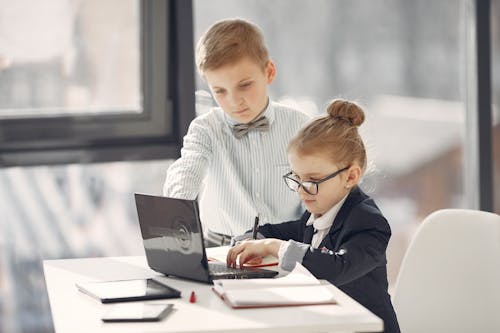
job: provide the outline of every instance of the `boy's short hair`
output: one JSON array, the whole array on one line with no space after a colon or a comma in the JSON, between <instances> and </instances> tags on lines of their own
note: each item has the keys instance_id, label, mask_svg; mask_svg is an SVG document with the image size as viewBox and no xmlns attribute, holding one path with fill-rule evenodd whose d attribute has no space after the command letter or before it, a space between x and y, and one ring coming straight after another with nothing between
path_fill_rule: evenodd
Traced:
<instances>
[{"instance_id":1,"label":"boy's short hair","mask_svg":"<svg viewBox=\"0 0 500 333\"><path fill-rule=\"evenodd\" d=\"M202 77L206 70L213 70L225 65L233 63L243 58L247 57L264 68L269 60L268 50L266 48L263 35L259 27L252 23L242 19L237 18L235 19L227 19L219 21L212 25L202 36L199 40L196 47L196 63L198 71Z\"/></svg>"}]
</instances>

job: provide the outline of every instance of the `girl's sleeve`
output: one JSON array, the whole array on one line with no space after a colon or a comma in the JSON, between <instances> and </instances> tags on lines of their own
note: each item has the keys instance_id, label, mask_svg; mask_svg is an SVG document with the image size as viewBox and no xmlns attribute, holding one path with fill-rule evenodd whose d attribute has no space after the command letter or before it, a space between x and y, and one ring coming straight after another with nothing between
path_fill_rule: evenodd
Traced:
<instances>
[{"instance_id":1,"label":"girl's sleeve","mask_svg":"<svg viewBox=\"0 0 500 333\"><path fill-rule=\"evenodd\" d=\"M266 238L276 238L282 240L291 240L302 241L303 229L303 223L304 225L303 218L295 221L290 221L277 224L267 224L259 227L259 233L263 235Z\"/></svg>"},{"instance_id":2,"label":"girl's sleeve","mask_svg":"<svg viewBox=\"0 0 500 333\"><path fill-rule=\"evenodd\" d=\"M386 220L381 216L372 216L369 220L362 223L347 234L336 252L328 249L314 249L311 247L306 251L302 260L302 264L314 275L320 279L326 279L339 286L350 282L366 274L379 266L386 264L386 258L385 253L390 236L390 228Z\"/></svg>"},{"instance_id":3,"label":"girl's sleeve","mask_svg":"<svg viewBox=\"0 0 500 333\"><path fill-rule=\"evenodd\" d=\"M309 246L308 244L300 243L303 239L303 233L306 217L304 214L300 220L281 223L279 224L269 224L265 225L259 229L260 233L267 238L276 238L281 240L288 241L281 245L278 253L279 267L290 272L294 267L296 262L301 262L303 257Z\"/></svg>"},{"instance_id":4,"label":"girl's sleeve","mask_svg":"<svg viewBox=\"0 0 500 333\"><path fill-rule=\"evenodd\" d=\"M301 232L303 221L302 223L302 219L295 221L290 221L277 224L266 224L259 227L257 235L257 239L271 238L275 238L283 240L296 239L300 238L302 234ZM231 239L231 246L234 246L237 241L241 241L247 239L251 239L253 234L252 230L248 230L243 234L236 236Z\"/></svg>"}]
</instances>

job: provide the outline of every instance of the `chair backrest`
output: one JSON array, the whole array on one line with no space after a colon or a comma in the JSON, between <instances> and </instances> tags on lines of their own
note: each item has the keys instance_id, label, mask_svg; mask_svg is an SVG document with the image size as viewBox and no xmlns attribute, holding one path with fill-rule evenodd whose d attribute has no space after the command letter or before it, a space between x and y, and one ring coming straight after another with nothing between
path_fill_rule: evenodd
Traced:
<instances>
[{"instance_id":1,"label":"chair backrest","mask_svg":"<svg viewBox=\"0 0 500 333\"><path fill-rule=\"evenodd\" d=\"M402 333L463 332L500 332L500 215L481 211L457 209L448 209L435 212L428 216L419 227L404 257L394 290L393 301Z\"/></svg>"}]
</instances>

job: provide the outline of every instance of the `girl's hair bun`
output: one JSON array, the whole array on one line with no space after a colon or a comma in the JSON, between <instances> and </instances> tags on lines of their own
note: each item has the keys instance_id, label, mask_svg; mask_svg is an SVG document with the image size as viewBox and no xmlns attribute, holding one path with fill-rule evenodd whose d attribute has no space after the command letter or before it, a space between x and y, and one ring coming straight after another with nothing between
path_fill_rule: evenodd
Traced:
<instances>
[{"instance_id":1,"label":"girl's hair bun","mask_svg":"<svg viewBox=\"0 0 500 333\"><path fill-rule=\"evenodd\" d=\"M365 116L363 111L360 106L352 102L340 99L336 99L331 102L327 107L327 111L329 115L333 120L346 122L353 126L359 127L365 120Z\"/></svg>"}]
</instances>

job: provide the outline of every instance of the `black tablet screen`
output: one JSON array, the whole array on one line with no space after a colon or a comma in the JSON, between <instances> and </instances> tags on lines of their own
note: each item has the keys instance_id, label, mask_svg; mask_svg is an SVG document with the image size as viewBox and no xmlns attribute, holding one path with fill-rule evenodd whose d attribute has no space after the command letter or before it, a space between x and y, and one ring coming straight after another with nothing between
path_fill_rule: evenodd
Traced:
<instances>
[{"instance_id":1,"label":"black tablet screen","mask_svg":"<svg viewBox=\"0 0 500 333\"><path fill-rule=\"evenodd\" d=\"M176 298L180 297L180 291L160 283L152 279L138 279L134 280L109 281L101 282L77 283L78 289L83 292L101 300L104 303L153 299Z\"/></svg>"}]
</instances>

